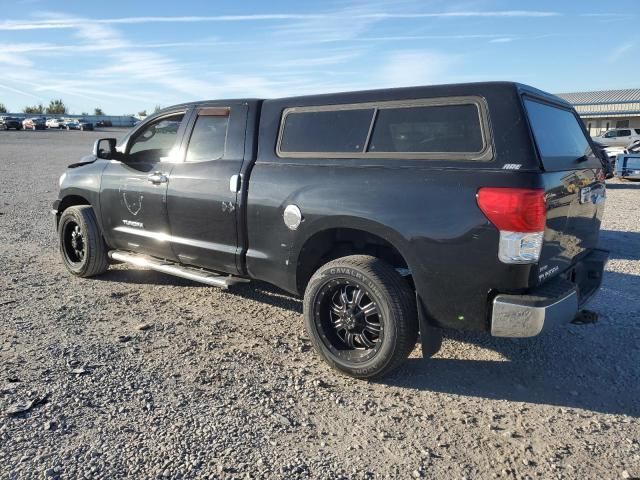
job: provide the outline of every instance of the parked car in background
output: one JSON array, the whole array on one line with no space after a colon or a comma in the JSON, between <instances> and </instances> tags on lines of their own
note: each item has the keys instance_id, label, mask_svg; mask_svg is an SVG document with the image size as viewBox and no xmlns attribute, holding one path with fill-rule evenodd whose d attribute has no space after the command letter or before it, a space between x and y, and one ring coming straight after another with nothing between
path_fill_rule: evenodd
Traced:
<instances>
[{"instance_id":1,"label":"parked car in background","mask_svg":"<svg viewBox=\"0 0 640 480\"><path fill-rule=\"evenodd\" d=\"M612 178L615 173L615 154L612 158L607 151L607 147L597 142L593 142L594 150L595 153L601 157L604 168L605 178Z\"/></svg>"},{"instance_id":2,"label":"parked car in background","mask_svg":"<svg viewBox=\"0 0 640 480\"><path fill-rule=\"evenodd\" d=\"M44 130L46 127L46 122L45 118L41 117L33 117L31 118L27 118L22 121L22 125L24 129L35 130Z\"/></svg>"},{"instance_id":3,"label":"parked car in background","mask_svg":"<svg viewBox=\"0 0 640 480\"><path fill-rule=\"evenodd\" d=\"M8 130L11 129L21 130L23 128L20 119L13 117L6 116L4 117L0 117L0 129Z\"/></svg>"},{"instance_id":4,"label":"parked car in background","mask_svg":"<svg viewBox=\"0 0 640 480\"><path fill-rule=\"evenodd\" d=\"M594 148L595 146L596 151L601 157L605 166L605 170L606 178L612 178L615 173L615 165L616 159L618 155L626 153L625 147L615 146L607 146L602 144L597 141L593 140Z\"/></svg>"},{"instance_id":5,"label":"parked car in background","mask_svg":"<svg viewBox=\"0 0 640 480\"><path fill-rule=\"evenodd\" d=\"M60 125L59 128L64 129L66 129L67 125L75 122L75 119L69 118L61 118L59 124Z\"/></svg>"},{"instance_id":6,"label":"parked car in background","mask_svg":"<svg viewBox=\"0 0 640 480\"><path fill-rule=\"evenodd\" d=\"M68 130L93 130L94 128L92 123L87 121L83 119L74 119L65 123L65 128Z\"/></svg>"},{"instance_id":7,"label":"parked car in background","mask_svg":"<svg viewBox=\"0 0 640 480\"><path fill-rule=\"evenodd\" d=\"M628 154L629 153L640 153L640 140L637 140L633 142L626 148Z\"/></svg>"},{"instance_id":8,"label":"parked car in background","mask_svg":"<svg viewBox=\"0 0 640 480\"><path fill-rule=\"evenodd\" d=\"M62 118L50 118L46 120L46 127L49 128L56 128L58 129L63 128L64 124L64 119Z\"/></svg>"},{"instance_id":9,"label":"parked car in background","mask_svg":"<svg viewBox=\"0 0 640 480\"><path fill-rule=\"evenodd\" d=\"M616 163L616 176L621 179L628 180L640 181L640 154L622 154L618 156Z\"/></svg>"},{"instance_id":10,"label":"parked car in background","mask_svg":"<svg viewBox=\"0 0 640 480\"><path fill-rule=\"evenodd\" d=\"M112 121L108 120L101 120L96 122L95 126L99 128L106 127L111 127L112 125Z\"/></svg>"},{"instance_id":11,"label":"parked car in background","mask_svg":"<svg viewBox=\"0 0 640 480\"><path fill-rule=\"evenodd\" d=\"M640 129L636 128L616 128L618 129L613 129L593 138L594 141L606 146L620 146L625 147L634 141L640 139Z\"/></svg>"}]
</instances>

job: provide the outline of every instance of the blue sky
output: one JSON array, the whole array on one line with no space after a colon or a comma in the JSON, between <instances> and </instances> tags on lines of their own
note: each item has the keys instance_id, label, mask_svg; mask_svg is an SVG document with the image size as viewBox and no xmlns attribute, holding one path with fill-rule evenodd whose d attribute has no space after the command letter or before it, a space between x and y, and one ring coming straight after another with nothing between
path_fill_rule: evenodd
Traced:
<instances>
[{"instance_id":1,"label":"blue sky","mask_svg":"<svg viewBox=\"0 0 640 480\"><path fill-rule=\"evenodd\" d=\"M589 0L518 2L502 0L307 1L132 1L128 0L51 2L35 0L0 0L0 102L17 112L25 106L61 97L73 112L92 111L96 106L111 114L124 114L192 100L237 97L271 97L384 87L491 80L516 80L553 92L640 87L640 70L635 53L640 49L637 0L618 0L613 9L609 2Z\"/></svg>"}]
</instances>

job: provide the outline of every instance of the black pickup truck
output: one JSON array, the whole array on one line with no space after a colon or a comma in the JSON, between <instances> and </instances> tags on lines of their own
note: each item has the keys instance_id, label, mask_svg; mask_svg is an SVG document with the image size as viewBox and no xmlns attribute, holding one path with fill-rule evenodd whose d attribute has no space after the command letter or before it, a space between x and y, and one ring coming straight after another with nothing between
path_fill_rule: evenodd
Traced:
<instances>
[{"instance_id":1,"label":"black pickup truck","mask_svg":"<svg viewBox=\"0 0 640 480\"><path fill-rule=\"evenodd\" d=\"M420 338L424 357L433 355L440 347L442 328L477 330L504 337L531 337L556 324L570 321L599 288L608 254L597 248L605 195L603 167L576 112L562 99L521 84L494 82L367 91L265 100L251 99L207 101L177 105L155 114L131 130L117 146L115 139L98 139L92 155L69 167L60 180L60 194L53 205L63 262L70 272L83 278L103 273L111 262L126 262L224 288L254 279L268 282L304 299L304 325L318 353L334 368L361 379L383 375L403 362Z\"/></svg>"}]
</instances>

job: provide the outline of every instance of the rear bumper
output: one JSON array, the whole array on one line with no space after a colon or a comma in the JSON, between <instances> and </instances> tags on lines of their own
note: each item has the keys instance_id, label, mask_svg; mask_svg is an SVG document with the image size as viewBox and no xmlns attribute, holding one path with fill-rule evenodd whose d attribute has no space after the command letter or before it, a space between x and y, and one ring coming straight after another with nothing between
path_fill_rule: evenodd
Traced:
<instances>
[{"instance_id":1,"label":"rear bumper","mask_svg":"<svg viewBox=\"0 0 640 480\"><path fill-rule=\"evenodd\" d=\"M579 308L584 306L598 290L601 284L604 268L608 258L608 252L604 250L595 250L575 264L570 270L543 285L530 293L521 295L499 294L493 299L491 317L491 335L501 337L530 337L538 335L543 329L547 330L561 324L569 323L576 315Z\"/></svg>"},{"instance_id":2,"label":"rear bumper","mask_svg":"<svg viewBox=\"0 0 640 480\"><path fill-rule=\"evenodd\" d=\"M619 174L618 173L619 178L628 179L640 179L640 171L636 170L637 171L626 171ZM639 173L634 173L637 172Z\"/></svg>"}]
</instances>

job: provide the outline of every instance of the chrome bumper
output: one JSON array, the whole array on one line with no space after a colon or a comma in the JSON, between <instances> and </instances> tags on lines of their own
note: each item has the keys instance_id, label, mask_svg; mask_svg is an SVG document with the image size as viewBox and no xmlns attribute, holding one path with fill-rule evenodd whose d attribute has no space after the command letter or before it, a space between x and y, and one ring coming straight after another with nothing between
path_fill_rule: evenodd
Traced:
<instances>
[{"instance_id":1,"label":"chrome bumper","mask_svg":"<svg viewBox=\"0 0 640 480\"><path fill-rule=\"evenodd\" d=\"M600 249L593 249L589 254L581 259L565 272L564 276L552 279L528 294L519 295L507 294L499 294L493 299L491 315L491 335L501 337L530 337L538 335L541 331L562 324L568 323L576 317L579 308L585 306L601 286L604 269L608 259L608 251Z\"/></svg>"},{"instance_id":2,"label":"chrome bumper","mask_svg":"<svg viewBox=\"0 0 640 480\"><path fill-rule=\"evenodd\" d=\"M578 294L575 288L560 298L550 298L522 295L497 295L493 301L491 325L491 335L499 337L530 337L538 335L544 327L550 324L568 323L575 317L578 311Z\"/></svg>"}]
</instances>

